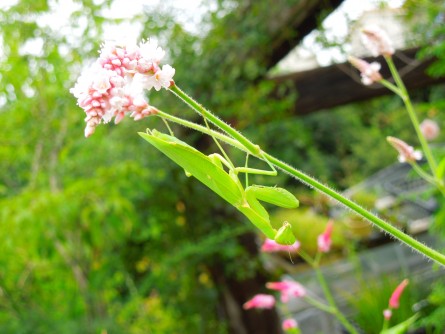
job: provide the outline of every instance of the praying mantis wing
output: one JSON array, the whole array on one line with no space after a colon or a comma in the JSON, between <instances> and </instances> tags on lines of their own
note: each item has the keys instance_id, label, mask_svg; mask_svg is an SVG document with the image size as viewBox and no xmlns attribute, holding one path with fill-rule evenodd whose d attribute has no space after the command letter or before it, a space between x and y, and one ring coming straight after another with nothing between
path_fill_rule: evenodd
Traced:
<instances>
[{"instance_id":1,"label":"praying mantis wing","mask_svg":"<svg viewBox=\"0 0 445 334\"><path fill-rule=\"evenodd\" d=\"M139 135L184 169L185 171L193 176L228 202L236 207L241 205L244 197L242 192L238 185L221 166L214 163L210 158L184 142L175 137L153 130L149 133L139 133Z\"/></svg>"}]
</instances>

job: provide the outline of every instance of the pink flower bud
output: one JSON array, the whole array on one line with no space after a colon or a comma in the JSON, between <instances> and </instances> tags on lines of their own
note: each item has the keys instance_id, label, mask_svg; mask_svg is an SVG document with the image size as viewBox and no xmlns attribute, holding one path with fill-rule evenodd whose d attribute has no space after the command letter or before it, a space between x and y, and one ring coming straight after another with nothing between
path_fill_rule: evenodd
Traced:
<instances>
[{"instance_id":1,"label":"pink flower bud","mask_svg":"<svg viewBox=\"0 0 445 334\"><path fill-rule=\"evenodd\" d=\"M297 240L293 245L281 245L270 239L266 239L261 247L261 251L266 253L269 252L269 253L274 252L282 252L280 251L289 252L295 252L299 250L300 244Z\"/></svg>"},{"instance_id":2,"label":"pink flower bud","mask_svg":"<svg viewBox=\"0 0 445 334\"><path fill-rule=\"evenodd\" d=\"M395 50L389 37L386 32L379 27L375 25L370 25L362 29L362 41L364 45L371 53L375 57L380 55L387 56L392 56Z\"/></svg>"},{"instance_id":3,"label":"pink flower bud","mask_svg":"<svg viewBox=\"0 0 445 334\"><path fill-rule=\"evenodd\" d=\"M438 125L435 121L429 119L425 119L420 125L420 129L424 137L429 141L433 140L438 137L439 133L440 133L440 129Z\"/></svg>"},{"instance_id":4,"label":"pink flower bud","mask_svg":"<svg viewBox=\"0 0 445 334\"><path fill-rule=\"evenodd\" d=\"M397 138L391 137L387 137L387 141L399 152L399 156L398 159L401 163L406 162L414 162L418 160L422 159L422 153L419 151L410 146L403 141Z\"/></svg>"},{"instance_id":5,"label":"pink flower bud","mask_svg":"<svg viewBox=\"0 0 445 334\"><path fill-rule=\"evenodd\" d=\"M329 220L324 232L320 235L319 235L317 240L318 246L318 250L321 252L325 253L329 252L331 247L332 241L331 237L333 228L333 220Z\"/></svg>"},{"instance_id":6,"label":"pink flower bud","mask_svg":"<svg viewBox=\"0 0 445 334\"><path fill-rule=\"evenodd\" d=\"M390 298L389 303L389 307L393 309L395 309L399 307L399 303L401 295L408 284L409 283L408 279L405 279L397 286Z\"/></svg>"},{"instance_id":7,"label":"pink flower bud","mask_svg":"<svg viewBox=\"0 0 445 334\"><path fill-rule=\"evenodd\" d=\"M270 282L266 284L266 288L273 290L280 291L281 295L281 301L284 303L288 302L291 298L297 298L305 296L306 292L305 288L300 284L296 282L288 280L289 281L274 282Z\"/></svg>"},{"instance_id":8,"label":"pink flower bud","mask_svg":"<svg viewBox=\"0 0 445 334\"><path fill-rule=\"evenodd\" d=\"M271 295L261 294L257 294L243 305L243 308L247 310L252 308L267 309L274 307L275 303L275 298Z\"/></svg>"},{"instance_id":9,"label":"pink flower bud","mask_svg":"<svg viewBox=\"0 0 445 334\"><path fill-rule=\"evenodd\" d=\"M392 316L392 311L389 309L387 309L383 311L383 315L386 320L390 320Z\"/></svg>"},{"instance_id":10,"label":"pink flower bud","mask_svg":"<svg viewBox=\"0 0 445 334\"><path fill-rule=\"evenodd\" d=\"M282 323L282 326L283 330L287 331L288 330L298 328L298 326L297 321L291 318L287 318L289 319L285 319Z\"/></svg>"},{"instance_id":11,"label":"pink flower bud","mask_svg":"<svg viewBox=\"0 0 445 334\"><path fill-rule=\"evenodd\" d=\"M353 66L359 70L361 74L362 82L365 85L370 85L375 82L377 82L383 79L379 71L381 67L379 63L375 62L369 63L361 59L349 55L348 60Z\"/></svg>"}]
</instances>

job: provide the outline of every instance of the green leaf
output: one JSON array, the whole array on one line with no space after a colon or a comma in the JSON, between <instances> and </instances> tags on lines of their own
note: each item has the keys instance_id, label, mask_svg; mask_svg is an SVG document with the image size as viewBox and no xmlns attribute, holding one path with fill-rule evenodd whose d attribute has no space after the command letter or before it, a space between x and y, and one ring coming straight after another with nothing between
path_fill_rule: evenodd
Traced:
<instances>
[{"instance_id":1,"label":"green leaf","mask_svg":"<svg viewBox=\"0 0 445 334\"><path fill-rule=\"evenodd\" d=\"M158 149L177 164L182 167L185 171L193 176L228 202L238 208L242 204L244 196L241 187L223 170L221 166L214 163L212 159L202 153L184 142L175 137L153 130L150 134L146 133L139 133L139 135Z\"/></svg>"},{"instance_id":2,"label":"green leaf","mask_svg":"<svg viewBox=\"0 0 445 334\"><path fill-rule=\"evenodd\" d=\"M409 318L403 322L399 324L388 329L382 331L380 334L401 334L406 333L406 332L408 329L414 322L418 317L418 314L415 314L415 315Z\"/></svg>"},{"instance_id":3,"label":"green leaf","mask_svg":"<svg viewBox=\"0 0 445 334\"><path fill-rule=\"evenodd\" d=\"M258 186L257 185L246 188L246 193L249 192L254 193L257 199L280 207L287 208L295 208L299 206L299 202L294 195L293 195L288 191L282 188L274 187Z\"/></svg>"}]
</instances>

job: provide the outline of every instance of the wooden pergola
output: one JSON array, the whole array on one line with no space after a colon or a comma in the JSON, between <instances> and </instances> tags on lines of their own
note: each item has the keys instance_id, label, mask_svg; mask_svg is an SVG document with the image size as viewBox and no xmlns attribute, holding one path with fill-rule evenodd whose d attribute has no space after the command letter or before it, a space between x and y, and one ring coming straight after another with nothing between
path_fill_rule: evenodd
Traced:
<instances>
[{"instance_id":1,"label":"wooden pergola","mask_svg":"<svg viewBox=\"0 0 445 334\"><path fill-rule=\"evenodd\" d=\"M349 103L363 101L371 98L393 94L389 90L379 84L374 84L370 86L366 86L361 83L359 72L348 63L342 63L320 68L278 76L271 79L279 83L288 82L292 88L297 91L298 97L294 106L293 113L297 115L303 115ZM394 54L394 61L408 90L418 89L432 85L445 82L445 77L433 78L426 73L426 70L433 61L433 59L417 60L416 55L418 48L399 50ZM368 62L377 61L382 65L381 73L386 78L390 78L390 73L382 56L378 58L365 58Z\"/></svg>"},{"instance_id":2,"label":"wooden pergola","mask_svg":"<svg viewBox=\"0 0 445 334\"><path fill-rule=\"evenodd\" d=\"M242 1L233 14L223 18L224 24L228 27L225 33L224 39L229 40L237 39L238 43L235 47L236 56L233 61L223 61L220 65L225 71L244 62L250 61L259 64L265 69L255 78L243 78L251 85L255 85L258 81L266 78L268 72L293 49L300 44L307 35L318 27L322 13L331 13L344 1L342 0L275 0L272 5L265 8L261 7L254 1ZM270 79L279 83L287 82L290 88L298 93L298 98L293 110L295 115L303 115L313 112L389 94L388 90L379 85L365 86L361 84L359 73L347 63L342 63L288 74ZM420 60L416 59L417 48L398 50L394 56L394 61L408 89L417 89L444 82L445 78L433 78L426 74L426 69L432 63L431 59ZM384 77L389 78L389 73L383 58L367 58L368 62L377 61L382 65L382 73ZM263 33L262 39L253 44L249 32L254 29L258 29ZM215 54L227 55L227 50L215 48ZM253 21L253 16L262 24L256 26L245 23Z\"/></svg>"}]
</instances>

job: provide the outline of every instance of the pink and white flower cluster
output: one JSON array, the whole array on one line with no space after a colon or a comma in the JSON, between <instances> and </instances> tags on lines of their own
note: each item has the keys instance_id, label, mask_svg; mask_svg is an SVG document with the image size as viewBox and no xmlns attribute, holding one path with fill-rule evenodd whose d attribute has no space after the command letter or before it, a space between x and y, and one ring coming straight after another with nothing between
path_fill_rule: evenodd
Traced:
<instances>
[{"instance_id":1,"label":"pink and white flower cluster","mask_svg":"<svg viewBox=\"0 0 445 334\"><path fill-rule=\"evenodd\" d=\"M116 124L120 122L127 113L135 120L154 114L157 109L149 105L143 94L144 89L149 90L153 88L158 91L162 88L166 89L174 84L173 79L176 70L169 65L159 66L166 52L153 40L149 39L136 45L118 45L111 43L104 43L100 51L100 56L93 65L85 70L78 79L75 85L70 91L77 99L77 103L86 113L86 123L85 136L88 137L93 134L97 125L101 123L108 123L113 117Z\"/></svg>"},{"instance_id":2,"label":"pink and white flower cluster","mask_svg":"<svg viewBox=\"0 0 445 334\"><path fill-rule=\"evenodd\" d=\"M414 148L403 141L397 138L388 136L390 137L387 137L387 141L397 150L399 154L398 158L399 162L404 163L404 162L413 163L417 161L415 160L421 160L422 158L422 153L419 151L414 149Z\"/></svg>"},{"instance_id":3,"label":"pink and white flower cluster","mask_svg":"<svg viewBox=\"0 0 445 334\"><path fill-rule=\"evenodd\" d=\"M380 73L381 65L377 62L368 63L364 60L351 56L349 56L348 59L351 64L360 71L361 76L361 80L364 85L370 85L383 79Z\"/></svg>"},{"instance_id":4,"label":"pink and white flower cluster","mask_svg":"<svg viewBox=\"0 0 445 334\"><path fill-rule=\"evenodd\" d=\"M362 33L361 35L363 44L371 53L375 57L382 55L388 57L392 56L395 51L392 42L387 33L383 29L376 25L368 25L362 29Z\"/></svg>"},{"instance_id":5,"label":"pink and white flower cluster","mask_svg":"<svg viewBox=\"0 0 445 334\"><path fill-rule=\"evenodd\" d=\"M391 57L394 53L394 48L390 39L386 32L379 27L374 25L370 25L363 28L361 32L362 42L371 54L375 57L382 55L386 57ZM361 72L361 80L364 85L370 85L383 79L382 75L380 73L381 65L377 62L368 63L367 61L349 55L348 61Z\"/></svg>"}]
</instances>

